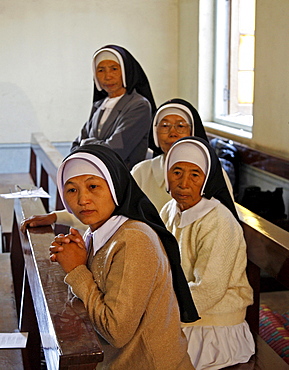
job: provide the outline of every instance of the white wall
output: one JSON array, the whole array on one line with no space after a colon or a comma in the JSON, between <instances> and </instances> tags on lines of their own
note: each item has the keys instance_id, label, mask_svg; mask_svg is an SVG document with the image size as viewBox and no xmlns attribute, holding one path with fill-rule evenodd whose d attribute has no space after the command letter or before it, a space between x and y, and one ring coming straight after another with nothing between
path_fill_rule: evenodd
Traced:
<instances>
[{"instance_id":1,"label":"white wall","mask_svg":"<svg viewBox=\"0 0 289 370\"><path fill-rule=\"evenodd\" d=\"M289 159L289 147L288 143L289 133L289 49L288 45L289 25L288 21L289 7L289 0L274 1L270 0L256 0L255 63L254 109L254 124L251 138L238 130L231 129L225 132L216 125L210 124L209 132L235 140L270 154ZM203 121L212 121L212 110L213 98L212 93L213 87L214 49L213 51L214 29L213 0L199 0L200 21L198 49L194 50L199 53L198 74L199 80L194 80L198 85L198 108ZM192 4L198 0L191 0Z\"/></svg>"},{"instance_id":2,"label":"white wall","mask_svg":"<svg viewBox=\"0 0 289 370\"><path fill-rule=\"evenodd\" d=\"M190 101L197 109L199 101L198 97L199 63L199 0L179 0L179 38L178 42L179 58L179 62L178 79L179 83L178 96Z\"/></svg>"},{"instance_id":3,"label":"white wall","mask_svg":"<svg viewBox=\"0 0 289 370\"><path fill-rule=\"evenodd\" d=\"M289 8L289 0L283 0L273 1L271 0L257 0L256 15L256 50L255 73L255 90L254 113L253 142L257 147L264 148L268 151L275 152L288 159L289 159L289 45L288 41L289 31L289 24L288 20Z\"/></svg>"},{"instance_id":4,"label":"white wall","mask_svg":"<svg viewBox=\"0 0 289 370\"><path fill-rule=\"evenodd\" d=\"M170 98L179 96L189 100L199 111L204 122L212 119L213 59L214 21L212 0L74 0L0 0L0 144L29 142L31 132L42 131L52 141L70 141L75 138L90 112L92 96L91 56L96 49L107 43L119 44L129 49L141 63L149 78L157 105ZM256 0L256 46L254 124L252 139L233 134L215 133L226 136L255 148L289 159L288 139L289 135L289 50L287 41L289 32L289 0Z\"/></svg>"},{"instance_id":5,"label":"white wall","mask_svg":"<svg viewBox=\"0 0 289 370\"><path fill-rule=\"evenodd\" d=\"M102 0L0 0L0 46L1 50L0 67L0 143L14 143L29 142L31 132L41 131L52 141L71 141L77 136L81 127L89 116L92 99L92 89L91 56L96 49L108 43L118 44L128 49L138 60L148 75L157 105L177 94L178 64L178 0Z\"/></svg>"}]
</instances>

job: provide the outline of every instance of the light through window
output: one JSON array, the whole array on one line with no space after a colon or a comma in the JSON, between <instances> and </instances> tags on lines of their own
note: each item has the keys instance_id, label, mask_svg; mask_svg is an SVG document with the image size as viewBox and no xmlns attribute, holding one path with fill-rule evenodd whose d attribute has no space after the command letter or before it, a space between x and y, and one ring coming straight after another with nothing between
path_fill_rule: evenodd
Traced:
<instances>
[{"instance_id":1,"label":"light through window","mask_svg":"<svg viewBox=\"0 0 289 370\"><path fill-rule=\"evenodd\" d=\"M216 31L215 54L216 58L215 63L215 93L214 120L225 125L240 128L247 131L251 131L253 123L254 76L255 23L255 0L216 0Z\"/></svg>"}]
</instances>

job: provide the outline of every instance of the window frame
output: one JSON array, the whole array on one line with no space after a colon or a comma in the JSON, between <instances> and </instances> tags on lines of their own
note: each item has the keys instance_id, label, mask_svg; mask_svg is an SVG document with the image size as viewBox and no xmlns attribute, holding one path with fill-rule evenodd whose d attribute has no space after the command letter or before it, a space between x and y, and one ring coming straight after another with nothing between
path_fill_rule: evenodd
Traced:
<instances>
[{"instance_id":1,"label":"window frame","mask_svg":"<svg viewBox=\"0 0 289 370\"><path fill-rule=\"evenodd\" d=\"M251 133L253 125L253 104L252 107L252 114L242 115L230 115L230 104L231 106L237 105L235 96L231 102L230 95L232 88L236 90L236 76L230 78L230 71L233 63L236 72L236 62L239 54L235 55L231 52L232 44L231 39L232 35L231 32L236 32L236 28L232 31L231 27L232 7L232 0L215 0L215 37L214 44L215 50L213 99L213 120L217 123L231 128L238 129ZM235 1L234 6L236 6L236 0ZM236 50L236 43L234 47Z\"/></svg>"}]
</instances>

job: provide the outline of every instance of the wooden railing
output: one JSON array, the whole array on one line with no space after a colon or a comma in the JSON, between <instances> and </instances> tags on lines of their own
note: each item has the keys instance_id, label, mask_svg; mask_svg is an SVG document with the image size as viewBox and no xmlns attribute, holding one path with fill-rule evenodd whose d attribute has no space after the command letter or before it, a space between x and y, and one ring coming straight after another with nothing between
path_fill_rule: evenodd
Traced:
<instances>
[{"instance_id":1,"label":"wooden railing","mask_svg":"<svg viewBox=\"0 0 289 370\"><path fill-rule=\"evenodd\" d=\"M247 319L252 330L259 333L259 317L260 295L260 274L261 270L265 271L268 275L275 279L289 290L289 233L238 204L236 204L237 209L244 232L245 239L247 244L247 252L248 260L247 275L254 292L254 304L247 309Z\"/></svg>"},{"instance_id":2,"label":"wooden railing","mask_svg":"<svg viewBox=\"0 0 289 370\"><path fill-rule=\"evenodd\" d=\"M33 133L31 136L30 163L30 167L29 171L33 180L36 186L43 187L43 189L49 193L49 179L51 179L55 186L57 186L57 170L63 160L63 156L61 154L50 142L42 133ZM56 188L55 199L55 205L50 208L63 209L63 205L59 196ZM49 199L43 199L43 203L47 213L49 210Z\"/></svg>"},{"instance_id":3,"label":"wooden railing","mask_svg":"<svg viewBox=\"0 0 289 370\"><path fill-rule=\"evenodd\" d=\"M19 330L29 333L26 349L22 351L24 367L28 369L40 369L44 353L47 369L94 369L103 358L103 354L97 334L90 321L86 310L82 302L77 299L73 299L64 280L64 273L59 265L51 263L49 259L49 246L54 237L55 233L51 226L29 229L25 235L20 230L20 225L23 218L36 214L45 214L51 209L63 209L62 204L57 192L56 179L57 170L62 161L63 157L42 133L34 133L31 137L30 166L28 174L15 174L12 178L12 183L21 184L24 179L27 183L27 175L32 179L31 183L46 190L57 201L50 205L47 198L15 199L13 229L11 247L11 263L14 286L17 313L19 320ZM54 189L50 189L51 183Z\"/></svg>"},{"instance_id":4,"label":"wooden railing","mask_svg":"<svg viewBox=\"0 0 289 370\"><path fill-rule=\"evenodd\" d=\"M73 296L64 281L65 274L59 264L50 262L49 255L49 247L54 237L54 233L51 226L32 228L28 229L25 235L19 229L23 217L28 217L34 214L44 214L45 210L41 200L28 198L29 199L16 199L15 204L15 215L12 239L11 259L17 312L20 323L20 331L29 333L26 348L23 352L23 358L26 369L40 369L42 346L47 368L52 370L59 369L94 369L99 362L103 360L103 355L98 336L92 324L82 301Z\"/></svg>"}]
</instances>

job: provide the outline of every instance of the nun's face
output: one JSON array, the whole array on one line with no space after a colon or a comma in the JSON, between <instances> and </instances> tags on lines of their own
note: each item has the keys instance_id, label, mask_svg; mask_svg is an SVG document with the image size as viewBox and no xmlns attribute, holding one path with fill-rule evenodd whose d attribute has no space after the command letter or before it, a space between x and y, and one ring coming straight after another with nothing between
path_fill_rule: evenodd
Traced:
<instances>
[{"instance_id":1,"label":"nun's face","mask_svg":"<svg viewBox=\"0 0 289 370\"><path fill-rule=\"evenodd\" d=\"M201 200L201 190L205 180L205 175L201 168L195 164L187 162L177 162L169 169L168 174L168 181L171 195L177 202L182 212L183 211L192 207L196 204Z\"/></svg>"},{"instance_id":2,"label":"nun's face","mask_svg":"<svg viewBox=\"0 0 289 370\"><path fill-rule=\"evenodd\" d=\"M107 221L111 216L115 208L115 204L112 197L107 181L95 175L81 175L73 177L66 182L64 188L64 198L67 204L70 208L75 216L83 223L90 226L91 230L94 231Z\"/></svg>"},{"instance_id":3,"label":"nun's face","mask_svg":"<svg viewBox=\"0 0 289 370\"><path fill-rule=\"evenodd\" d=\"M178 115L167 115L158 123L157 128L157 132L158 142L161 149L166 154L174 143L179 139L185 137L190 136L191 132L191 125L184 120L184 118Z\"/></svg>"},{"instance_id":4,"label":"nun's face","mask_svg":"<svg viewBox=\"0 0 289 370\"><path fill-rule=\"evenodd\" d=\"M111 60L102 60L98 65L96 69L96 77L102 89L105 90L110 98L116 97L124 94L126 90L123 86L122 77L122 73L120 65L116 62Z\"/></svg>"}]
</instances>

